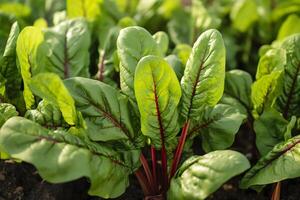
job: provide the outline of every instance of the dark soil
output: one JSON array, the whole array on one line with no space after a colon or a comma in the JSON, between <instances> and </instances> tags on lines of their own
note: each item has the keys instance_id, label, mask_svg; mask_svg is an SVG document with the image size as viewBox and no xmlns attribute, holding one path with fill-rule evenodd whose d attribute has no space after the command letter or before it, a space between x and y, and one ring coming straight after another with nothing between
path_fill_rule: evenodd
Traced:
<instances>
[{"instance_id":1,"label":"dark soil","mask_svg":"<svg viewBox=\"0 0 300 200\"><path fill-rule=\"evenodd\" d=\"M42 180L33 166L26 163L17 163L10 161L0 161L0 200L103 200L100 198L87 195L89 184L87 180L83 178L72 182L61 184L51 184ZM261 193L258 193L253 190L242 190L237 187L242 175L229 181L211 196L207 199L212 200L270 200L273 185L266 186ZM257 151L253 147L255 139L252 134L246 132L247 128L242 127L237 137L232 149L239 151L247 155L248 159L254 164L258 157ZM300 200L300 193L298 192L300 188L300 178L297 179L282 181L281 194L281 200ZM135 178L131 177L130 181L131 183L125 194L115 200L138 200L143 199L143 194ZM201 154L204 152L195 152Z\"/></svg>"}]
</instances>

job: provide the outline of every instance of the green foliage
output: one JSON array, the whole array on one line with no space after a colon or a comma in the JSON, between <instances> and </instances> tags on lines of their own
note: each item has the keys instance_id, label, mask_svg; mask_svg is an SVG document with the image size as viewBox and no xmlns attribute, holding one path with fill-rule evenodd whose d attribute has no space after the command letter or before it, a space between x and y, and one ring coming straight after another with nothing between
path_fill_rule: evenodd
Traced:
<instances>
[{"instance_id":1,"label":"green foliage","mask_svg":"<svg viewBox=\"0 0 300 200\"><path fill-rule=\"evenodd\" d=\"M175 175L172 180L169 193L168 194L168 199L177 200L185 199L198 200L206 199L209 195L218 189L221 185L232 177L237 175L248 169L250 165L247 159L241 154L237 152L229 150L224 150L222 151L217 151L211 152L202 156L195 156L191 157L184 162Z\"/></svg>"},{"instance_id":2,"label":"green foliage","mask_svg":"<svg viewBox=\"0 0 300 200\"><path fill-rule=\"evenodd\" d=\"M213 106L221 99L224 88L225 70L225 49L221 34L216 30L211 29L205 32L198 38L194 45L185 69L184 74L181 81L182 92L181 107L181 114L184 119L196 118L203 109L207 106Z\"/></svg>"},{"instance_id":3,"label":"green foliage","mask_svg":"<svg viewBox=\"0 0 300 200\"><path fill-rule=\"evenodd\" d=\"M140 60L137 66L135 74L134 87L135 93L141 117L141 129L143 134L151 139L151 143L157 148L161 148L163 142L170 143L176 136L179 130L177 106L181 96L181 89L177 78L174 72L167 62L160 57L152 56L146 56Z\"/></svg>"}]
</instances>

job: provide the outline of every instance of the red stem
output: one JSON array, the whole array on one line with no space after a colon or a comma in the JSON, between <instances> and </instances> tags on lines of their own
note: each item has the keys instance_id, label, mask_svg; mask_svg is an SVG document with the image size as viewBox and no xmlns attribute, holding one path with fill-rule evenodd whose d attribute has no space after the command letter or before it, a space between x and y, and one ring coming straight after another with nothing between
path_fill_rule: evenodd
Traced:
<instances>
[{"instance_id":1,"label":"red stem","mask_svg":"<svg viewBox=\"0 0 300 200\"><path fill-rule=\"evenodd\" d=\"M156 155L156 151L154 147L155 146L151 146L151 150L152 166L152 173L153 181L155 189L155 190L158 194L159 188L158 190L157 179L157 165L156 167L157 162Z\"/></svg>"},{"instance_id":2,"label":"red stem","mask_svg":"<svg viewBox=\"0 0 300 200\"><path fill-rule=\"evenodd\" d=\"M140 169L136 171L135 174L136 178L137 178L142 189L145 196L151 195L151 193L148 180L146 178L141 170L142 169Z\"/></svg>"},{"instance_id":3,"label":"red stem","mask_svg":"<svg viewBox=\"0 0 300 200\"><path fill-rule=\"evenodd\" d=\"M145 173L148 181L150 185L150 189L152 192L155 191L153 188L154 185L152 175L147 161L144 155L141 152L140 159L141 162Z\"/></svg>"},{"instance_id":4,"label":"red stem","mask_svg":"<svg viewBox=\"0 0 300 200\"><path fill-rule=\"evenodd\" d=\"M168 178L167 163L167 155L165 145L163 144L161 151L161 157L162 167L162 171L163 185L162 183L163 194L167 191L168 187Z\"/></svg>"},{"instance_id":5,"label":"red stem","mask_svg":"<svg viewBox=\"0 0 300 200\"><path fill-rule=\"evenodd\" d=\"M184 125L179 141L178 145L177 146L176 152L175 152L173 161L170 173L170 180L173 177L176 171L181 158L184 145L186 140L189 127L189 119Z\"/></svg>"}]
</instances>

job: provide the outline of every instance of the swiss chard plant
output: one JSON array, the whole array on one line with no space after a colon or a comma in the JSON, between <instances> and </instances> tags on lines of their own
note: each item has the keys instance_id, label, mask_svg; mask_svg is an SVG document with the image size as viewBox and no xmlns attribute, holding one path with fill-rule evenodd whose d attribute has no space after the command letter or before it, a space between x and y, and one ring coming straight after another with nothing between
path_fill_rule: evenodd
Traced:
<instances>
[{"instance_id":1,"label":"swiss chard plant","mask_svg":"<svg viewBox=\"0 0 300 200\"><path fill-rule=\"evenodd\" d=\"M300 78L300 34L294 34L284 39L278 40L271 45L262 47L260 51L261 57L259 61L256 77L256 81L252 85L251 97L253 108L253 115L254 121L253 126L256 136L256 145L261 157L257 163L246 174L241 182L241 188L248 188L250 187L259 191L267 184L276 183L273 194L272 199L280 199L280 181L293 178L299 177L299 128Z\"/></svg>"},{"instance_id":2,"label":"swiss chard plant","mask_svg":"<svg viewBox=\"0 0 300 200\"><path fill-rule=\"evenodd\" d=\"M223 150L230 147L240 126L247 119L247 113L240 107L233 105L234 98L226 95L226 89L230 84L225 84L225 92L223 96L225 75L225 48L221 34L217 30L211 29L201 34L195 43L185 65L184 58L174 55L165 57L168 46L168 36L161 32L152 36L149 32L139 26L132 26L121 30L116 43L120 74L120 90L101 81L92 79L88 69L90 40L88 24L82 19L74 19L61 22L52 28L25 27L20 33L16 32L15 39L11 40L11 69L17 66L25 89L19 89L24 100L27 111L19 116L15 108L11 104L1 106L0 150L6 156L34 164L42 178L52 183L57 183L69 181L84 177L88 178L90 185L89 194L107 198L115 198L124 193L129 184L129 176L134 173L140 184L146 199L204 199L219 188L224 183L232 177L241 173L250 167L247 158L240 153L232 150ZM200 140L205 155L194 155L192 145L194 140ZM9 83L9 76L4 76L4 83ZM251 103L245 98L245 103L249 107ZM246 74L245 80L249 81Z\"/></svg>"}]
</instances>

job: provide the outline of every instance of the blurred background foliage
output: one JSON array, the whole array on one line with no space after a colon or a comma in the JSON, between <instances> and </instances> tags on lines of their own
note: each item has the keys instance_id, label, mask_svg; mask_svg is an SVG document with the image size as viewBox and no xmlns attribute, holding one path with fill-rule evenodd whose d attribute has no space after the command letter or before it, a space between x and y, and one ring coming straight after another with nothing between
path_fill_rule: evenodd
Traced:
<instances>
[{"instance_id":1,"label":"blurred background foliage","mask_svg":"<svg viewBox=\"0 0 300 200\"><path fill-rule=\"evenodd\" d=\"M106 64L105 78L107 82L116 77L114 73L118 72L118 59L115 51L116 47L115 43L119 30L127 26L138 25L144 27L153 34L160 30L168 33L170 40L167 55L174 54L185 64L190 47L202 32L210 28L216 28L222 33L227 51L227 70L239 68L247 71L254 75L259 58L259 51L260 47L282 39L294 33L300 32L300 0L295 0L65 0L0 0L0 55L2 55L11 26L17 20L21 28L28 25L32 25L46 28L55 25L68 18L83 17L88 20L92 35L92 45L90 49L90 72L96 77L99 72L97 66L102 62Z\"/></svg>"}]
</instances>

